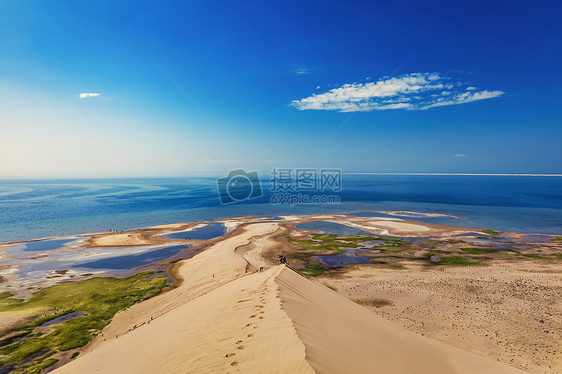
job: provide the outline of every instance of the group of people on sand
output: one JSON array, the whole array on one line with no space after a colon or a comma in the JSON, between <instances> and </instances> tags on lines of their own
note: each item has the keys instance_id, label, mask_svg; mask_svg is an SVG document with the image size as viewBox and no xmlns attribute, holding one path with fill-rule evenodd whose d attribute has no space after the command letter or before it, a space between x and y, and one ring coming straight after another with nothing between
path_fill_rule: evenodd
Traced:
<instances>
[{"instance_id":1,"label":"group of people on sand","mask_svg":"<svg viewBox=\"0 0 562 374\"><path fill-rule=\"evenodd\" d=\"M285 264L289 265L288 264L286 257L284 255L280 255L279 258L281 264Z\"/></svg>"}]
</instances>

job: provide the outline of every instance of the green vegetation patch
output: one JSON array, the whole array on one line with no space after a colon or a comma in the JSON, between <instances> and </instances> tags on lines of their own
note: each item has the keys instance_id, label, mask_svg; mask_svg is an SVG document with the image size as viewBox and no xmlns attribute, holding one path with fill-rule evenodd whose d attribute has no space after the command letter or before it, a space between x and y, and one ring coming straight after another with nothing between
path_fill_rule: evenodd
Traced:
<instances>
[{"instance_id":1,"label":"green vegetation patch","mask_svg":"<svg viewBox=\"0 0 562 374\"><path fill-rule=\"evenodd\" d=\"M340 254L344 252L340 247L349 248L357 248L359 247L358 243L367 241L378 240L384 241L387 244L375 247L377 249L395 252L399 251L399 247L407 244L403 238L386 238L366 236L339 236L327 234L322 234L316 233L312 235L313 240L300 240L288 237L289 242L310 250L332 251L336 254Z\"/></svg>"},{"instance_id":2,"label":"green vegetation patch","mask_svg":"<svg viewBox=\"0 0 562 374\"><path fill-rule=\"evenodd\" d=\"M16 299L5 293L0 294L0 312L5 314L14 313L33 313L40 316L19 330L19 337L27 337L28 339L10 344L10 341L0 341L0 346L9 344L0 350L0 366L20 362L32 355L44 352L49 353L24 364L20 363L15 367L26 372L38 372L54 364L59 360L46 358L58 351L65 351L86 345L108 324L116 313L133 305L137 302L158 295L167 284L167 277L164 275L152 277L157 273L152 271L137 274L127 278L93 278L78 282L66 282L37 291L29 300ZM48 321L75 312L84 312L84 316L68 320L59 324L50 326L51 333L46 334L33 334L32 330Z\"/></svg>"},{"instance_id":3,"label":"green vegetation patch","mask_svg":"<svg viewBox=\"0 0 562 374\"><path fill-rule=\"evenodd\" d=\"M391 265L391 268L394 269L399 270L404 269L404 266L400 264L394 264L396 265Z\"/></svg>"},{"instance_id":4,"label":"green vegetation patch","mask_svg":"<svg viewBox=\"0 0 562 374\"><path fill-rule=\"evenodd\" d=\"M498 236L499 234L500 233L494 230L483 230L483 232L489 235L494 236Z\"/></svg>"},{"instance_id":5,"label":"green vegetation patch","mask_svg":"<svg viewBox=\"0 0 562 374\"><path fill-rule=\"evenodd\" d=\"M393 244L398 246L402 246L406 244L407 244L405 240L401 238L391 238L385 237L387 238L379 238L381 237L375 239L386 241L385 242L388 244Z\"/></svg>"},{"instance_id":6,"label":"green vegetation patch","mask_svg":"<svg viewBox=\"0 0 562 374\"><path fill-rule=\"evenodd\" d=\"M432 253L436 253L441 252L435 247L431 247L427 249L427 252Z\"/></svg>"},{"instance_id":7,"label":"green vegetation patch","mask_svg":"<svg viewBox=\"0 0 562 374\"><path fill-rule=\"evenodd\" d=\"M368 236L361 236L355 235L353 236L342 236L338 237L339 239L348 241L357 242L371 241L377 239L376 237Z\"/></svg>"},{"instance_id":8,"label":"green vegetation patch","mask_svg":"<svg viewBox=\"0 0 562 374\"><path fill-rule=\"evenodd\" d=\"M475 255L479 255L487 253L491 253L490 252L489 250L485 250L481 248L461 248L462 251Z\"/></svg>"},{"instance_id":9,"label":"green vegetation patch","mask_svg":"<svg viewBox=\"0 0 562 374\"><path fill-rule=\"evenodd\" d=\"M288 237L289 242L300 246L306 249L313 250L328 251L332 251L338 254L346 252L338 247L343 247L356 248L359 246L357 244L345 241L338 240L338 237L333 235L323 234L313 234L312 236L314 240L299 240Z\"/></svg>"},{"instance_id":10,"label":"green vegetation patch","mask_svg":"<svg viewBox=\"0 0 562 374\"><path fill-rule=\"evenodd\" d=\"M442 257L440 259L442 260L439 262L443 265L467 266L481 266L484 264L480 261L468 258L458 257Z\"/></svg>"},{"instance_id":11,"label":"green vegetation patch","mask_svg":"<svg viewBox=\"0 0 562 374\"><path fill-rule=\"evenodd\" d=\"M301 272L308 275L318 275L323 274L326 270L324 267L319 264L309 264L304 268L298 270Z\"/></svg>"},{"instance_id":12,"label":"green vegetation patch","mask_svg":"<svg viewBox=\"0 0 562 374\"><path fill-rule=\"evenodd\" d=\"M522 255L529 258L530 258L542 260L558 261L562 261L562 254L556 254L553 256L542 256L537 254L531 253L526 253Z\"/></svg>"},{"instance_id":13,"label":"green vegetation patch","mask_svg":"<svg viewBox=\"0 0 562 374\"><path fill-rule=\"evenodd\" d=\"M553 241L562 241L562 236L560 236L552 238Z\"/></svg>"}]
</instances>

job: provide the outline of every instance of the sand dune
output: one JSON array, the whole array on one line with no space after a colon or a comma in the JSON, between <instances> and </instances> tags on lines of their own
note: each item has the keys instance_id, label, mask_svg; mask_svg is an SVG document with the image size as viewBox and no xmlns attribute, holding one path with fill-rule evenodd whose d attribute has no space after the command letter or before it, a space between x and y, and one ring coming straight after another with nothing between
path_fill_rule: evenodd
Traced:
<instances>
[{"instance_id":1,"label":"sand dune","mask_svg":"<svg viewBox=\"0 0 562 374\"><path fill-rule=\"evenodd\" d=\"M518 370L417 335L400 328L330 290L303 277L281 265L262 273L253 273L230 282L171 311L162 317L58 369L55 373L92 373L96 372L141 373L213 373L217 372L244 373L488 373L523 373Z\"/></svg>"},{"instance_id":2,"label":"sand dune","mask_svg":"<svg viewBox=\"0 0 562 374\"><path fill-rule=\"evenodd\" d=\"M125 335L58 369L54 373L155 373L212 373L219 372L244 373L524 373L516 369L409 332L398 327L334 292L303 277L281 265L262 273L256 273L236 279L171 311L162 317Z\"/></svg>"},{"instance_id":3,"label":"sand dune","mask_svg":"<svg viewBox=\"0 0 562 374\"><path fill-rule=\"evenodd\" d=\"M260 373L268 372L291 373L314 373L305 359L305 347L299 339L289 318L282 308L274 280L281 267L264 272L242 277L173 310L161 318L103 346L84 356L58 369L55 373L209 373L223 372Z\"/></svg>"},{"instance_id":4,"label":"sand dune","mask_svg":"<svg viewBox=\"0 0 562 374\"><path fill-rule=\"evenodd\" d=\"M240 233L213 245L205 251L183 262L179 272L184 281L179 288L139 304L116 316L100 338L90 345L83 356L57 369L55 373L307 373L523 373L518 370L491 360L415 334L399 327L331 290L302 276L281 264L261 272L254 271L265 263L260 253L274 243L269 235L280 227L276 222L248 224ZM134 325L140 326L126 333Z\"/></svg>"},{"instance_id":5,"label":"sand dune","mask_svg":"<svg viewBox=\"0 0 562 374\"><path fill-rule=\"evenodd\" d=\"M299 337L306 347L306 360L317 373L483 373L524 373L519 370L407 331L380 317L346 298L327 288L306 279L288 269L283 269L275 281L279 286L283 308L293 322Z\"/></svg>"}]
</instances>

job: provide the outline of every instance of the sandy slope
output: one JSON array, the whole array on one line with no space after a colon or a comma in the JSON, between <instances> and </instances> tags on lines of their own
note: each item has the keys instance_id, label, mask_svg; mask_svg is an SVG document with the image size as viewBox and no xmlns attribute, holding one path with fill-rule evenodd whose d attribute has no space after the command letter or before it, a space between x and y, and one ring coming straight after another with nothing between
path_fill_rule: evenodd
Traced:
<instances>
[{"instance_id":1,"label":"sandy slope","mask_svg":"<svg viewBox=\"0 0 562 374\"><path fill-rule=\"evenodd\" d=\"M317 373L476 373L524 373L519 370L407 331L380 317L346 298L327 288L306 279L288 269L283 269L275 281L279 286L283 308L292 320L300 339L306 347L307 360Z\"/></svg>"},{"instance_id":2,"label":"sandy slope","mask_svg":"<svg viewBox=\"0 0 562 374\"><path fill-rule=\"evenodd\" d=\"M290 373L311 373L315 372L305 360L305 347L298 338L291 321L281 307L274 278L281 268L275 268L265 272L242 277L175 309L164 316L80 358L58 369L54 373L213 373L221 372L240 373L262 373L267 372Z\"/></svg>"},{"instance_id":3,"label":"sandy slope","mask_svg":"<svg viewBox=\"0 0 562 374\"><path fill-rule=\"evenodd\" d=\"M54 373L213 373L218 372L241 373L494 373L523 373L518 370L423 337L402 329L332 291L301 276L281 265L267 271L238 278L171 311L162 317L125 335L58 369Z\"/></svg>"}]
</instances>

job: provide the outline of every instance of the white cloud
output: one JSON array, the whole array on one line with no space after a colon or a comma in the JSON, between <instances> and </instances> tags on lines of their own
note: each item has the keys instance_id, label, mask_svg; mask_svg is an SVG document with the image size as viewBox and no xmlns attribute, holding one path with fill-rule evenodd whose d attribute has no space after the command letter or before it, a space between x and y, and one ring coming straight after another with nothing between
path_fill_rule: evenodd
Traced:
<instances>
[{"instance_id":1,"label":"white cloud","mask_svg":"<svg viewBox=\"0 0 562 374\"><path fill-rule=\"evenodd\" d=\"M458 153L459 154L454 155L455 158L464 158L468 157L467 155Z\"/></svg>"},{"instance_id":2,"label":"white cloud","mask_svg":"<svg viewBox=\"0 0 562 374\"><path fill-rule=\"evenodd\" d=\"M297 100L292 101L291 105L300 110L336 110L344 112L382 110L395 109L422 110L434 107L459 104L501 96L503 91L480 91L476 92L474 87L463 88L466 84L456 82L452 82L452 78L435 73L414 73L391 78L385 77L375 82L346 84L323 93L313 95Z\"/></svg>"},{"instance_id":3,"label":"white cloud","mask_svg":"<svg viewBox=\"0 0 562 374\"><path fill-rule=\"evenodd\" d=\"M99 93L83 93L79 94L79 97L82 98L97 97L101 97L101 94Z\"/></svg>"},{"instance_id":4,"label":"white cloud","mask_svg":"<svg viewBox=\"0 0 562 374\"><path fill-rule=\"evenodd\" d=\"M317 86L316 89L320 89L320 86Z\"/></svg>"},{"instance_id":5,"label":"white cloud","mask_svg":"<svg viewBox=\"0 0 562 374\"><path fill-rule=\"evenodd\" d=\"M310 73L307 69L303 68L299 68L298 70L297 68L297 74L310 74Z\"/></svg>"},{"instance_id":6,"label":"white cloud","mask_svg":"<svg viewBox=\"0 0 562 374\"><path fill-rule=\"evenodd\" d=\"M420 109L428 109L433 107L444 106L466 103L474 101L492 98L499 97L504 93L501 91L482 91L473 93L467 92L460 94L456 94L450 99L438 98L436 102L419 108Z\"/></svg>"}]
</instances>

